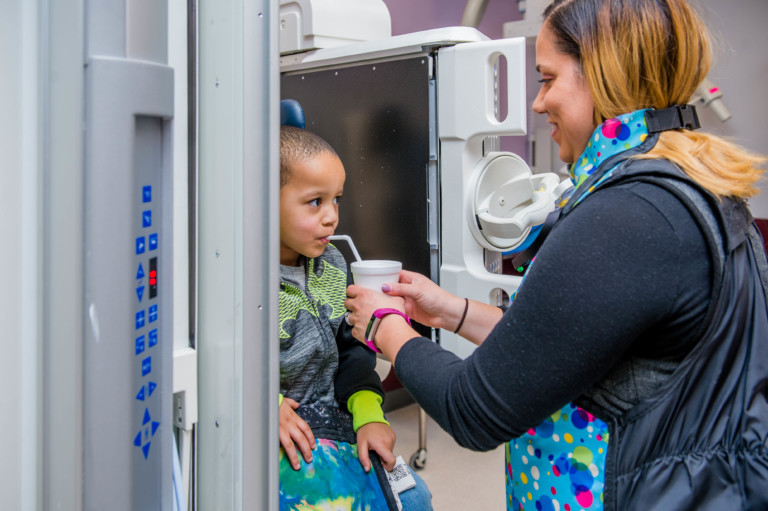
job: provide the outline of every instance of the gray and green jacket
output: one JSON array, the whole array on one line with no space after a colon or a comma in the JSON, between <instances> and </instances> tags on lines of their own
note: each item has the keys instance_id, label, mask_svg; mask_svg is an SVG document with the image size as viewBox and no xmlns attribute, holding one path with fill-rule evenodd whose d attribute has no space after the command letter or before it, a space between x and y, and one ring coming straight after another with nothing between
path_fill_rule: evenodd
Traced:
<instances>
[{"instance_id":1,"label":"gray and green jacket","mask_svg":"<svg viewBox=\"0 0 768 511\"><path fill-rule=\"evenodd\" d=\"M371 422L385 422L382 411L383 392L380 378L375 371L376 355L353 337L350 326L344 321L346 288L350 280L344 256L333 246L329 244L322 255L312 259L302 258L298 267L280 265L281 277L279 300L280 379L281 396L291 398L303 405L313 404L338 407L353 414L354 429Z\"/></svg>"}]
</instances>

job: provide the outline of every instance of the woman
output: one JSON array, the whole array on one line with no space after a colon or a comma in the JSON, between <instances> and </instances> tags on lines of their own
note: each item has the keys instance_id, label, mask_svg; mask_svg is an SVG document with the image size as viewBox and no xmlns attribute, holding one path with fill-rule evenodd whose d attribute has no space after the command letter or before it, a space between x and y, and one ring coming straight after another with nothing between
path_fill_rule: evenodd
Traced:
<instances>
[{"instance_id":1,"label":"woman","mask_svg":"<svg viewBox=\"0 0 768 511\"><path fill-rule=\"evenodd\" d=\"M745 199L756 194L763 159L717 137L691 131L699 126L694 110L685 105L709 70L710 58L706 29L685 0L556 0L547 8L536 45L536 62L542 85L532 108L547 117L562 160L567 162L576 188L527 271L523 282L507 311L449 294L421 275L403 271L399 282L383 286L388 296L350 285L346 303L357 340L368 338L393 362L398 377L423 408L463 446L482 451L507 442L507 509L729 509L768 506L768 403L766 399L768 322L765 292L757 267L766 257L751 229ZM418 335L401 316L403 312L422 324L459 333L480 347L464 361ZM375 310L374 334L367 328Z\"/></svg>"}]
</instances>

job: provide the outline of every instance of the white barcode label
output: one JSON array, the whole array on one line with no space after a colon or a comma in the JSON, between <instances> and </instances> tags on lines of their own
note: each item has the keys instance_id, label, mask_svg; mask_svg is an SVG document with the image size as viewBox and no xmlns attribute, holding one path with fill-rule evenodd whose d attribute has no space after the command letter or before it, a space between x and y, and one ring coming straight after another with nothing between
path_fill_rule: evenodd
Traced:
<instances>
[{"instance_id":1,"label":"white barcode label","mask_svg":"<svg viewBox=\"0 0 768 511\"><path fill-rule=\"evenodd\" d=\"M402 456L397 456L395 466L391 472L387 472L387 477L393 492L396 495L415 486L416 482L408 466L403 460Z\"/></svg>"}]
</instances>

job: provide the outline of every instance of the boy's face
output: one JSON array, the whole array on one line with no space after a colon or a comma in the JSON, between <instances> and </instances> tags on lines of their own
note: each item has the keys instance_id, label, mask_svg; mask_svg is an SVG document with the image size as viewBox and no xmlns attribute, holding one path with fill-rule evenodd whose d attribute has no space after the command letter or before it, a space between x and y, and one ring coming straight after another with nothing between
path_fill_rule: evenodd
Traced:
<instances>
[{"instance_id":1,"label":"boy's face","mask_svg":"<svg viewBox=\"0 0 768 511\"><path fill-rule=\"evenodd\" d=\"M339 158L329 153L323 153L305 160L294 162L291 168L289 180L280 190L280 264L294 266L298 265L300 254L310 258L320 256L329 242L328 237L333 234L338 224L338 205L342 195L345 178L345 171Z\"/></svg>"}]
</instances>

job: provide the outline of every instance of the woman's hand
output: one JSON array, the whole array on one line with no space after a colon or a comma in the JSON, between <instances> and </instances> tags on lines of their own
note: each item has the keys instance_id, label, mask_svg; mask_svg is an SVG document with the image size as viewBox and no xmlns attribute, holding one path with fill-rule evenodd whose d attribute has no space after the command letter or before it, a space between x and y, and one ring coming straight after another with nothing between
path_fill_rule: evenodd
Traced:
<instances>
[{"instance_id":1,"label":"woman's hand","mask_svg":"<svg viewBox=\"0 0 768 511\"><path fill-rule=\"evenodd\" d=\"M381 308L393 308L405 312L405 304L402 298L389 296L358 285L350 285L347 289L347 294L348 298L345 301L345 306L350 312L348 317L348 321L353 327L352 333L355 338L364 343L365 337L366 329L374 311Z\"/></svg>"},{"instance_id":2,"label":"woman's hand","mask_svg":"<svg viewBox=\"0 0 768 511\"><path fill-rule=\"evenodd\" d=\"M441 288L431 280L421 274L404 270L400 272L399 283L385 284L382 290L389 295L403 297L405 301L405 312L414 320L424 325L436 328L443 328L452 331L456 328L465 304L464 299L456 296Z\"/></svg>"},{"instance_id":3,"label":"woman's hand","mask_svg":"<svg viewBox=\"0 0 768 511\"><path fill-rule=\"evenodd\" d=\"M296 414L295 409L299 407L299 403L292 399L284 397L279 408L279 439L294 470L299 470L300 466L299 459L296 449L297 445L306 463L312 463L312 451L316 446L315 440L311 429L305 421Z\"/></svg>"}]
</instances>

